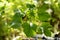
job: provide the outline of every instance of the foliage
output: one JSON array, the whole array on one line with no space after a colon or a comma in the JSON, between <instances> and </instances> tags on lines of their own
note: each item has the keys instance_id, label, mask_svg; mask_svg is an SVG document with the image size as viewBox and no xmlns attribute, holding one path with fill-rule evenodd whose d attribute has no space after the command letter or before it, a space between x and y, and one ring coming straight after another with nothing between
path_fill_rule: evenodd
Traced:
<instances>
[{"instance_id":1,"label":"foliage","mask_svg":"<svg viewBox=\"0 0 60 40\"><path fill-rule=\"evenodd\" d=\"M51 33L52 31L51 30L55 28L57 28L52 25L55 25L55 24L52 24L54 22L55 23L55 21L57 21L56 25L58 23L60 25L58 22L60 22L60 11L59 11L60 10L60 3L57 2L55 2L56 0L54 1L54 0L49 1L49 0L44 0L43 2L42 0L24 0L22 1L22 0L0 0L0 36L7 35L11 32L9 31L12 28L21 30L21 26L23 28L23 32L26 34L27 37L34 37L38 32L39 34L43 34L42 31L41 27L43 27L44 30L43 31L44 31L44 33L46 36L51 36ZM41 23L38 22L41 22ZM55 19L57 19L55 20ZM41 24L41 23L43 23ZM37 25L37 24L39 24ZM37 24L36 23L37 23ZM58 27L58 26L57 27Z\"/></svg>"}]
</instances>

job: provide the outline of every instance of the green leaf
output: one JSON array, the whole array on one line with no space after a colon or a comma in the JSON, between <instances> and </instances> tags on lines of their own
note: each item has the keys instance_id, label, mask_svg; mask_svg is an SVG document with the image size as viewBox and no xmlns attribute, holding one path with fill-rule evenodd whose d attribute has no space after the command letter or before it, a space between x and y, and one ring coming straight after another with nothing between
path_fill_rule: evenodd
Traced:
<instances>
[{"instance_id":1,"label":"green leaf","mask_svg":"<svg viewBox=\"0 0 60 40\"><path fill-rule=\"evenodd\" d=\"M22 24L23 28L25 29L29 29L30 27L30 25L26 22Z\"/></svg>"},{"instance_id":2,"label":"green leaf","mask_svg":"<svg viewBox=\"0 0 60 40\"><path fill-rule=\"evenodd\" d=\"M24 32L27 36L28 37L33 37L37 34L36 33L34 30L30 29L31 30L24 30Z\"/></svg>"},{"instance_id":3,"label":"green leaf","mask_svg":"<svg viewBox=\"0 0 60 40\"><path fill-rule=\"evenodd\" d=\"M49 22L42 22L41 28L42 27L52 28L52 24L51 26Z\"/></svg>"},{"instance_id":4,"label":"green leaf","mask_svg":"<svg viewBox=\"0 0 60 40\"><path fill-rule=\"evenodd\" d=\"M26 4L27 8L34 8L36 6L33 4Z\"/></svg>"},{"instance_id":5,"label":"green leaf","mask_svg":"<svg viewBox=\"0 0 60 40\"><path fill-rule=\"evenodd\" d=\"M37 14L38 12L38 17L40 18L37 18L41 21L49 21L47 20L51 17L50 16L46 11L48 9L48 5L44 4L43 5L38 7L38 11Z\"/></svg>"},{"instance_id":6,"label":"green leaf","mask_svg":"<svg viewBox=\"0 0 60 40\"><path fill-rule=\"evenodd\" d=\"M20 23L14 23L13 25L13 22L11 27L17 29L19 29L21 25Z\"/></svg>"},{"instance_id":7,"label":"green leaf","mask_svg":"<svg viewBox=\"0 0 60 40\"><path fill-rule=\"evenodd\" d=\"M44 34L47 36L51 36L51 31L53 28L50 24L49 22L43 22L41 26L42 27L43 27Z\"/></svg>"},{"instance_id":8,"label":"green leaf","mask_svg":"<svg viewBox=\"0 0 60 40\"><path fill-rule=\"evenodd\" d=\"M38 34L42 34L42 29L40 28L38 28Z\"/></svg>"},{"instance_id":9,"label":"green leaf","mask_svg":"<svg viewBox=\"0 0 60 40\"><path fill-rule=\"evenodd\" d=\"M50 36L51 38L51 31L47 29L44 29L44 33L46 36Z\"/></svg>"},{"instance_id":10,"label":"green leaf","mask_svg":"<svg viewBox=\"0 0 60 40\"><path fill-rule=\"evenodd\" d=\"M35 17L34 12L33 10L30 10L30 13L29 13L31 17Z\"/></svg>"},{"instance_id":11,"label":"green leaf","mask_svg":"<svg viewBox=\"0 0 60 40\"><path fill-rule=\"evenodd\" d=\"M36 32L32 29L31 28L29 24L27 23L25 23L23 24L24 32L27 36L28 37L32 37L36 35Z\"/></svg>"},{"instance_id":12,"label":"green leaf","mask_svg":"<svg viewBox=\"0 0 60 40\"><path fill-rule=\"evenodd\" d=\"M32 29L36 32L37 26L36 24L33 24L31 28Z\"/></svg>"},{"instance_id":13,"label":"green leaf","mask_svg":"<svg viewBox=\"0 0 60 40\"><path fill-rule=\"evenodd\" d=\"M43 5L38 7L38 13L43 13L49 8L47 4L45 4Z\"/></svg>"},{"instance_id":14,"label":"green leaf","mask_svg":"<svg viewBox=\"0 0 60 40\"><path fill-rule=\"evenodd\" d=\"M13 17L13 22L18 22L19 23L20 22L21 23L23 15L18 9L15 9L14 11L15 13Z\"/></svg>"},{"instance_id":15,"label":"green leaf","mask_svg":"<svg viewBox=\"0 0 60 40\"><path fill-rule=\"evenodd\" d=\"M46 13L38 13L39 20L42 21L49 21L47 20L51 17L50 16L49 14L45 12Z\"/></svg>"}]
</instances>

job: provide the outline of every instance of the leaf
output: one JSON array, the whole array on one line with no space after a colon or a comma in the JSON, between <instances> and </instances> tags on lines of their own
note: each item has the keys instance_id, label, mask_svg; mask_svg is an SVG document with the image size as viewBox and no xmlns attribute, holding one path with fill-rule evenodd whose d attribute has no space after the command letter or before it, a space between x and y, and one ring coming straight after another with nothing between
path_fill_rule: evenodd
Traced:
<instances>
[{"instance_id":1,"label":"leaf","mask_svg":"<svg viewBox=\"0 0 60 40\"><path fill-rule=\"evenodd\" d=\"M42 22L42 25L40 26L45 27L51 28L52 27L49 22Z\"/></svg>"},{"instance_id":2,"label":"leaf","mask_svg":"<svg viewBox=\"0 0 60 40\"><path fill-rule=\"evenodd\" d=\"M11 27L17 29L19 29L21 25L20 23L14 23L13 25L13 22Z\"/></svg>"},{"instance_id":3,"label":"leaf","mask_svg":"<svg viewBox=\"0 0 60 40\"><path fill-rule=\"evenodd\" d=\"M33 4L26 4L27 8L34 8L36 6Z\"/></svg>"},{"instance_id":4,"label":"leaf","mask_svg":"<svg viewBox=\"0 0 60 40\"><path fill-rule=\"evenodd\" d=\"M34 30L30 29L31 30L24 30L24 32L27 36L28 37L32 37L36 35L36 32Z\"/></svg>"},{"instance_id":5,"label":"leaf","mask_svg":"<svg viewBox=\"0 0 60 40\"><path fill-rule=\"evenodd\" d=\"M39 18L37 18L41 21L49 21L47 20L51 17L50 16L46 11L48 9L48 5L44 4L44 5L38 7L38 13L37 11L38 15Z\"/></svg>"},{"instance_id":6,"label":"leaf","mask_svg":"<svg viewBox=\"0 0 60 40\"><path fill-rule=\"evenodd\" d=\"M36 32L32 29L31 28L29 24L27 23L25 23L23 24L24 32L27 36L28 37L32 37L36 35Z\"/></svg>"},{"instance_id":7,"label":"leaf","mask_svg":"<svg viewBox=\"0 0 60 40\"><path fill-rule=\"evenodd\" d=\"M47 30L49 29L44 29L44 33L46 36L50 36L51 38L51 31Z\"/></svg>"},{"instance_id":8,"label":"leaf","mask_svg":"<svg viewBox=\"0 0 60 40\"><path fill-rule=\"evenodd\" d=\"M38 28L38 34L42 34L42 29L40 28Z\"/></svg>"},{"instance_id":9,"label":"leaf","mask_svg":"<svg viewBox=\"0 0 60 40\"><path fill-rule=\"evenodd\" d=\"M35 17L34 12L33 10L30 10L30 13L29 13L31 17Z\"/></svg>"},{"instance_id":10,"label":"leaf","mask_svg":"<svg viewBox=\"0 0 60 40\"><path fill-rule=\"evenodd\" d=\"M46 13L38 13L39 20L44 22L45 21L49 21L47 20L51 17L50 16L49 14L45 12Z\"/></svg>"},{"instance_id":11,"label":"leaf","mask_svg":"<svg viewBox=\"0 0 60 40\"><path fill-rule=\"evenodd\" d=\"M33 24L31 28L32 29L36 32L37 26L36 24Z\"/></svg>"},{"instance_id":12,"label":"leaf","mask_svg":"<svg viewBox=\"0 0 60 40\"><path fill-rule=\"evenodd\" d=\"M49 22L43 22L41 26L42 27L43 27L44 34L47 36L51 36L51 31L53 28L50 24Z\"/></svg>"},{"instance_id":13,"label":"leaf","mask_svg":"<svg viewBox=\"0 0 60 40\"><path fill-rule=\"evenodd\" d=\"M43 5L38 7L38 13L45 13L45 11L49 8L47 4L45 4Z\"/></svg>"},{"instance_id":14,"label":"leaf","mask_svg":"<svg viewBox=\"0 0 60 40\"><path fill-rule=\"evenodd\" d=\"M15 16L16 14L18 18L18 16L23 17L23 12L22 14L21 10L17 9L14 9Z\"/></svg>"},{"instance_id":15,"label":"leaf","mask_svg":"<svg viewBox=\"0 0 60 40\"><path fill-rule=\"evenodd\" d=\"M29 29L30 27L30 25L26 22L22 24L23 28L25 29Z\"/></svg>"},{"instance_id":16,"label":"leaf","mask_svg":"<svg viewBox=\"0 0 60 40\"><path fill-rule=\"evenodd\" d=\"M22 13L17 9L15 11L14 9L15 15L13 17L13 22L20 22L21 23L23 15L24 14L20 14Z\"/></svg>"},{"instance_id":17,"label":"leaf","mask_svg":"<svg viewBox=\"0 0 60 40\"><path fill-rule=\"evenodd\" d=\"M45 29L52 30L53 29L52 24L51 26L49 22L43 22L41 26L42 27Z\"/></svg>"}]
</instances>

